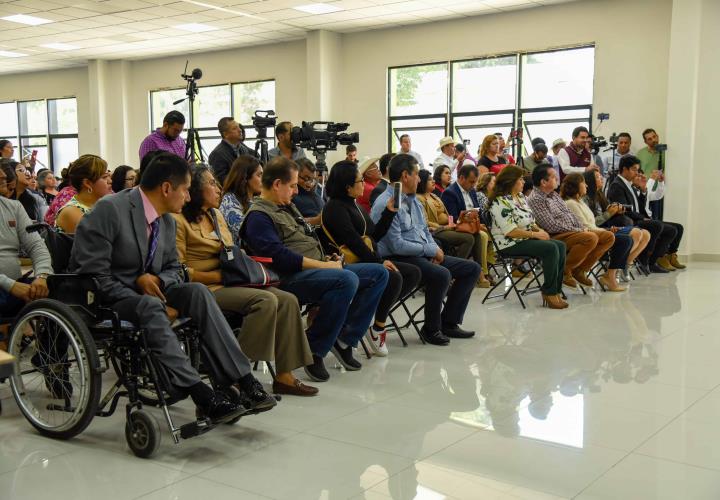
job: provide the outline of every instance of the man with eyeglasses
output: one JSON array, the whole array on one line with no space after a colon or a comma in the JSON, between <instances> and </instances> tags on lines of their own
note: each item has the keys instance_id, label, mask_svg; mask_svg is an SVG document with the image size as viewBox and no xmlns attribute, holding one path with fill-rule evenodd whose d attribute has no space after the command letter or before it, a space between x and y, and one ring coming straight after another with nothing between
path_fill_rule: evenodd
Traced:
<instances>
[{"instance_id":1,"label":"man with eyeglasses","mask_svg":"<svg viewBox=\"0 0 720 500\"><path fill-rule=\"evenodd\" d=\"M293 203L304 218L307 223L313 226L320 226L320 214L324 206L324 201L321 195L321 189L316 180L316 167L308 158L303 158L296 161L299 169L298 180L298 193L292 198Z\"/></svg>"}]
</instances>

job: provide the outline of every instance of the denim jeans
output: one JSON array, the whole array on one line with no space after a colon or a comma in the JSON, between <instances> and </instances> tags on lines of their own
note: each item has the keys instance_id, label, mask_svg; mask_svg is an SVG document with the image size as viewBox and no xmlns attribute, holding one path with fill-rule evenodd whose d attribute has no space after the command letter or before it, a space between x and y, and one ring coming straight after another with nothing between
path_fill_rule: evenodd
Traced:
<instances>
[{"instance_id":1,"label":"denim jeans","mask_svg":"<svg viewBox=\"0 0 720 500\"><path fill-rule=\"evenodd\" d=\"M301 304L315 304L319 306L319 312L308 331L308 341L313 354L323 357L328 353L338 338L348 345L355 346L370 325L388 280L388 272L382 265L362 263L348 265L343 269L317 269L305 270L286 277L281 282L279 288L295 295Z\"/></svg>"}]
</instances>

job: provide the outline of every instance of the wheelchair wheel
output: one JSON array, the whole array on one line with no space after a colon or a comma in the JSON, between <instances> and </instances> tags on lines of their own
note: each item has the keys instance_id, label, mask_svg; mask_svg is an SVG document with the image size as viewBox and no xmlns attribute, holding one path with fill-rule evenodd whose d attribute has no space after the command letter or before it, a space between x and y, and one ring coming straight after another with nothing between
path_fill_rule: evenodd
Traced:
<instances>
[{"instance_id":1,"label":"wheelchair wheel","mask_svg":"<svg viewBox=\"0 0 720 500\"><path fill-rule=\"evenodd\" d=\"M94 341L84 323L72 309L56 300L42 299L30 303L24 307L11 331L8 348L17 361L16 368L10 380L12 392L21 411L30 424L45 436L61 439L70 439L83 431L95 415L99 404L101 385L98 355Z\"/></svg>"},{"instance_id":2,"label":"wheelchair wheel","mask_svg":"<svg viewBox=\"0 0 720 500\"><path fill-rule=\"evenodd\" d=\"M152 415L142 410L138 410L130 413L124 430L127 442L131 450L137 457L144 458L149 458L156 452L160 445L161 439L161 434L158 422Z\"/></svg>"}]
</instances>

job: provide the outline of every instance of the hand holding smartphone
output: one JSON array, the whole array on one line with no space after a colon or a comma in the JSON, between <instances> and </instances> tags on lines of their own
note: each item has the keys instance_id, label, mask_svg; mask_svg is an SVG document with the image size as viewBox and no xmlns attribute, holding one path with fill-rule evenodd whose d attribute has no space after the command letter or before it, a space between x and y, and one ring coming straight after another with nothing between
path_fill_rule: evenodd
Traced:
<instances>
[{"instance_id":1,"label":"hand holding smartphone","mask_svg":"<svg viewBox=\"0 0 720 500\"><path fill-rule=\"evenodd\" d=\"M394 201L394 208L399 211L400 206L401 186L402 186L400 182L395 182L394 185L393 197Z\"/></svg>"}]
</instances>

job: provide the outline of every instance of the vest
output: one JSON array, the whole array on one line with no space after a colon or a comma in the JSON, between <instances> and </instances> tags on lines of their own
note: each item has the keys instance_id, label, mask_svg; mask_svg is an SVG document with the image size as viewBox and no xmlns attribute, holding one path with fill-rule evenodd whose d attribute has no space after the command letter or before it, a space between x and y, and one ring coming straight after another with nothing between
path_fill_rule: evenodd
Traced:
<instances>
[{"instance_id":1,"label":"vest","mask_svg":"<svg viewBox=\"0 0 720 500\"><path fill-rule=\"evenodd\" d=\"M253 212L261 212L265 214L272 220L278 235L284 246L296 253L317 260L323 260L324 256L319 242L314 236L310 236L305 233L304 223L298 222L303 220L303 217L294 205L282 208L275 204L261 198L255 198L246 214L240 230L241 238L244 238L246 222L249 215Z\"/></svg>"},{"instance_id":2,"label":"vest","mask_svg":"<svg viewBox=\"0 0 720 500\"><path fill-rule=\"evenodd\" d=\"M576 150L570 145L564 148L568 155L570 160L570 166L586 168L590 165L592 161L590 153L587 149L583 148L582 152L579 155ZM565 175L560 168L560 182L564 179Z\"/></svg>"}]
</instances>

